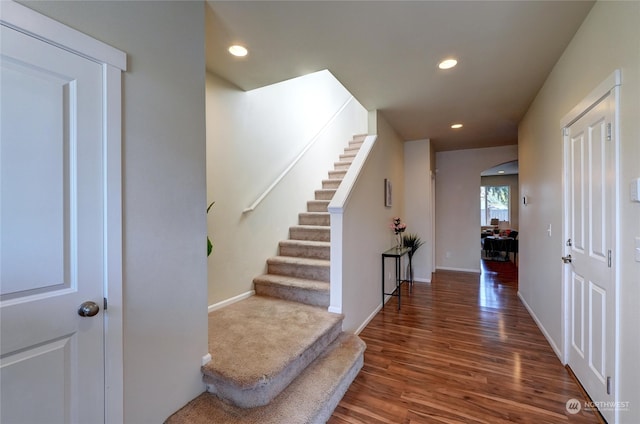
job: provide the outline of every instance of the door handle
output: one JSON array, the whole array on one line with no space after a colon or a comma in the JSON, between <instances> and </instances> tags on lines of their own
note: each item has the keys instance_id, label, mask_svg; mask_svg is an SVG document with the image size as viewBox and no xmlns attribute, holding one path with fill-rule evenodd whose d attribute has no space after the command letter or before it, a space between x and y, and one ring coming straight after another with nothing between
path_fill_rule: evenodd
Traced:
<instances>
[{"instance_id":1,"label":"door handle","mask_svg":"<svg viewBox=\"0 0 640 424\"><path fill-rule=\"evenodd\" d=\"M95 302L90 301L86 301L81 304L78 310L78 314L83 317L90 317L94 316L98 313L100 308L99 307Z\"/></svg>"},{"instance_id":2,"label":"door handle","mask_svg":"<svg viewBox=\"0 0 640 424\"><path fill-rule=\"evenodd\" d=\"M565 264L570 263L572 262L572 258L570 254L566 256L564 256L563 255L562 260Z\"/></svg>"}]
</instances>

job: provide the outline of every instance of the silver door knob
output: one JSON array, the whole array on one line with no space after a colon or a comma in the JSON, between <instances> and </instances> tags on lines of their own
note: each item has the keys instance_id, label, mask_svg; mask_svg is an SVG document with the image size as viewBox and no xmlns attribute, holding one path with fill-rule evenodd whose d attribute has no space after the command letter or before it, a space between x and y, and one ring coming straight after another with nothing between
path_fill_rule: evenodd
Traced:
<instances>
[{"instance_id":1,"label":"silver door knob","mask_svg":"<svg viewBox=\"0 0 640 424\"><path fill-rule=\"evenodd\" d=\"M562 260L565 264L570 263L572 262L572 258L570 254L566 256L564 256L563 255Z\"/></svg>"},{"instance_id":2,"label":"silver door knob","mask_svg":"<svg viewBox=\"0 0 640 424\"><path fill-rule=\"evenodd\" d=\"M78 310L78 314L83 317L90 317L94 316L98 313L100 308L99 307L95 302L90 301L86 301L81 304Z\"/></svg>"}]
</instances>

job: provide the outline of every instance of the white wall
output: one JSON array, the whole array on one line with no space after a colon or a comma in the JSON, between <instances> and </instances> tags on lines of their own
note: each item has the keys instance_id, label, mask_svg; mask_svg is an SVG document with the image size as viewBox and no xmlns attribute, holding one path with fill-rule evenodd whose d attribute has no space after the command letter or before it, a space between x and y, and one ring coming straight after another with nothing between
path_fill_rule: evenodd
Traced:
<instances>
[{"instance_id":1,"label":"white wall","mask_svg":"<svg viewBox=\"0 0 640 424\"><path fill-rule=\"evenodd\" d=\"M432 270L434 269L433 258L433 250L435 243L435 234L433 234L433 223L435 207L432 201L432 188L431 147L429 139L404 142L404 148L405 212L407 227L406 233L415 233L426 243L413 255L414 279L420 282L430 282Z\"/></svg>"},{"instance_id":2,"label":"white wall","mask_svg":"<svg viewBox=\"0 0 640 424\"><path fill-rule=\"evenodd\" d=\"M480 272L480 256L481 252L480 231L480 192L481 172L496 165L518 159L518 145L500 147L438 152L436 158L436 268L472 272Z\"/></svg>"},{"instance_id":3,"label":"white wall","mask_svg":"<svg viewBox=\"0 0 640 424\"><path fill-rule=\"evenodd\" d=\"M123 77L123 191L124 286L123 290L124 314L124 421L130 423L158 423L204 390L200 370L202 356L207 353L206 255L204 248L206 230L205 209L204 28L204 6L202 2L129 2L58 1L54 2L24 2L27 6L128 53L129 69Z\"/></svg>"},{"instance_id":4,"label":"white wall","mask_svg":"<svg viewBox=\"0 0 640 424\"><path fill-rule=\"evenodd\" d=\"M393 232L389 227L394 216L399 216L404 220L404 199L403 141L388 124L382 116L378 114L374 120L376 127L377 139L355 184L343 215L343 296L342 310L345 317L342 328L346 331L358 331L364 323L368 322L382 305L381 288L381 253L395 245ZM384 205L384 178L391 179L393 191L393 206L388 208ZM386 277L387 292L395 285L393 279ZM386 270L393 273L393 260L388 260Z\"/></svg>"},{"instance_id":5,"label":"white wall","mask_svg":"<svg viewBox=\"0 0 640 424\"><path fill-rule=\"evenodd\" d=\"M519 127L520 148L519 155L521 195L527 195L531 202L520 210L520 294L532 309L553 344L562 349L561 305L562 273L563 266L559 259L563 254L562 217L562 143L560 131L560 120L593 89L617 68L622 70L620 114L621 118L620 137L620 250L613 255L619 259L620 288L619 292L620 334L620 401L630 401L630 411L622 413L620 423L640 423L640 369L637 364L640 353L640 339L637 327L640 320L640 263L634 261L634 237L640 237L640 204L631 202L629 196L629 182L640 175L640 2L597 2L549 76ZM554 230L550 238L545 231L550 223Z\"/></svg>"},{"instance_id":6,"label":"white wall","mask_svg":"<svg viewBox=\"0 0 640 424\"><path fill-rule=\"evenodd\" d=\"M207 188L209 201L216 201L208 217L210 236L214 245L213 253L209 258L209 304L215 304L251 291L253 278L266 272L266 259L277 254L278 242L288 238L288 228L298 223L298 213L306 211L306 201L314 199L314 191L319 188L353 135L367 133L367 112L328 71L321 71L309 75L247 92L242 91L213 74L207 74L206 106L207 112ZM345 104L348 104L331 123L301 160L254 211L243 214L243 210L252 204L292 162L306 146Z\"/></svg>"}]
</instances>

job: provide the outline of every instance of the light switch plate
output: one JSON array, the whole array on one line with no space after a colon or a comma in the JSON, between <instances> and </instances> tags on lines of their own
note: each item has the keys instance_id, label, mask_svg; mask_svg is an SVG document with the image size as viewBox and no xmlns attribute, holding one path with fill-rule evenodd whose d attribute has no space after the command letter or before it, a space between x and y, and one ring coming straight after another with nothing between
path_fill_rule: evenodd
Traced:
<instances>
[{"instance_id":1,"label":"light switch plate","mask_svg":"<svg viewBox=\"0 0 640 424\"><path fill-rule=\"evenodd\" d=\"M630 186L630 200L634 202L640 202L640 178L636 178L631 181Z\"/></svg>"}]
</instances>

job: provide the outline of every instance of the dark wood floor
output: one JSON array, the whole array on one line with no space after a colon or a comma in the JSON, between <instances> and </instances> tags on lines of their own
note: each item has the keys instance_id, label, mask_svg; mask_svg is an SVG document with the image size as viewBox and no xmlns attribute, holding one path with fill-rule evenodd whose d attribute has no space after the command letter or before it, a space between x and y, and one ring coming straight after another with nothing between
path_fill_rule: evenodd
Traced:
<instances>
[{"instance_id":1,"label":"dark wood floor","mask_svg":"<svg viewBox=\"0 0 640 424\"><path fill-rule=\"evenodd\" d=\"M592 412L583 410L573 416L566 409L567 401L573 398L584 404L584 399L578 386L558 359L517 296L517 268L510 262L495 262L485 261L482 274L439 271L434 274L431 283L415 283L411 296L404 286L401 311L397 311L397 298L390 300L359 336L367 343L364 367L334 412L328 424L361 423L499 423L510 422L533 423L596 423L600 421Z\"/></svg>"}]
</instances>

